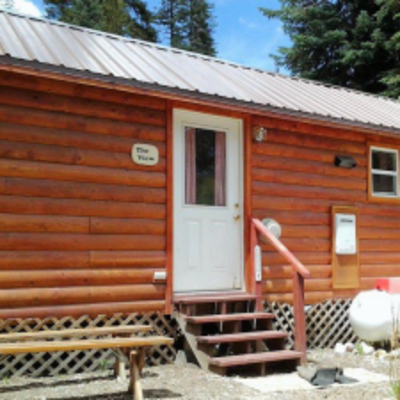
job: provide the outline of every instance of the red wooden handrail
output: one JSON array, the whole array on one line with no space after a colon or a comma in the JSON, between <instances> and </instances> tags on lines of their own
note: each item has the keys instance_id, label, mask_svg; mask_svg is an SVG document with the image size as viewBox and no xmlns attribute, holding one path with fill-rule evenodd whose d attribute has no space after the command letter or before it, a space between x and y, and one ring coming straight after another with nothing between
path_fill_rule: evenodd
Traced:
<instances>
[{"instance_id":1,"label":"red wooden handrail","mask_svg":"<svg viewBox=\"0 0 400 400\"><path fill-rule=\"evenodd\" d=\"M273 235L269 229L264 226L260 220L256 219L252 219L252 229L255 233L256 231L269 241L272 246L289 262L292 267L294 272L293 277L293 303L294 325L295 349L303 354L301 358L303 364L306 360L306 323L304 305L305 307L304 292L304 278L310 277L310 273L308 269L284 246L282 242Z\"/></svg>"},{"instance_id":2,"label":"red wooden handrail","mask_svg":"<svg viewBox=\"0 0 400 400\"><path fill-rule=\"evenodd\" d=\"M253 219L252 221L257 231L266 238L281 255L288 261L295 271L299 273L304 279L310 277L310 273L308 269L283 245L281 241L274 236L269 229L264 226L261 221L257 219Z\"/></svg>"}]
</instances>

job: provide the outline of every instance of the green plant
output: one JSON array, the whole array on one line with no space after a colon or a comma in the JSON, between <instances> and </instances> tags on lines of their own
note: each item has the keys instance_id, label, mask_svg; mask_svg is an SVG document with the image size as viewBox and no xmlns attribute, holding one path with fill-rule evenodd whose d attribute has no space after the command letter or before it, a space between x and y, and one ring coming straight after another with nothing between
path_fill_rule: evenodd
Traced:
<instances>
[{"instance_id":1,"label":"green plant","mask_svg":"<svg viewBox=\"0 0 400 400\"><path fill-rule=\"evenodd\" d=\"M110 363L108 359L104 359L99 362L99 369L102 371L106 371L109 367Z\"/></svg>"},{"instance_id":2,"label":"green plant","mask_svg":"<svg viewBox=\"0 0 400 400\"><path fill-rule=\"evenodd\" d=\"M389 369L389 377L391 389L395 399L400 400L400 359L397 350L399 346L400 331L399 326L399 310L394 306L392 306L392 333L391 342L392 356L390 360ZM392 351L395 350L395 352Z\"/></svg>"},{"instance_id":3,"label":"green plant","mask_svg":"<svg viewBox=\"0 0 400 400\"><path fill-rule=\"evenodd\" d=\"M355 348L358 354L360 355L364 355L364 350L362 346L361 342L357 342L355 346Z\"/></svg>"},{"instance_id":4,"label":"green plant","mask_svg":"<svg viewBox=\"0 0 400 400\"><path fill-rule=\"evenodd\" d=\"M5 385L8 385L10 381L10 380L8 376L5 376L2 380Z\"/></svg>"}]
</instances>

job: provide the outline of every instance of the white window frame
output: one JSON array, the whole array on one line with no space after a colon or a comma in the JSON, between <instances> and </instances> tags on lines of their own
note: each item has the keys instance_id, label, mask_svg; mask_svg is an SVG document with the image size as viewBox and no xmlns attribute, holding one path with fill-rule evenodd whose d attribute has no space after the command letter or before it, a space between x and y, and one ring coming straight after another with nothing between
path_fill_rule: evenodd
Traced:
<instances>
[{"instance_id":1,"label":"white window frame","mask_svg":"<svg viewBox=\"0 0 400 400\"><path fill-rule=\"evenodd\" d=\"M390 198L399 198L399 154L398 150L382 147L375 147L370 146L370 158L371 194L373 197ZM377 169L373 169L373 160L372 156L374 151L382 152L391 154L395 154L396 170L394 171L388 171ZM374 175L389 176L396 178L395 183L396 181L395 190L395 194L387 192L375 192L374 189L373 179Z\"/></svg>"}]
</instances>

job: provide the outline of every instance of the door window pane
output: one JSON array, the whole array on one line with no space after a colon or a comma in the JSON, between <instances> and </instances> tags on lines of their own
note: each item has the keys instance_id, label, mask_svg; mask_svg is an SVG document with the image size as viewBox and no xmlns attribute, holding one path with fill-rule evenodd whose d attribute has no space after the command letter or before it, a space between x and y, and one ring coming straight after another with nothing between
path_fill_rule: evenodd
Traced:
<instances>
[{"instance_id":1,"label":"door window pane","mask_svg":"<svg viewBox=\"0 0 400 400\"><path fill-rule=\"evenodd\" d=\"M185 131L185 186L185 200L186 204L196 205L221 206L226 205L226 195L225 191L226 185L226 137L225 132L188 127Z\"/></svg>"}]
</instances>

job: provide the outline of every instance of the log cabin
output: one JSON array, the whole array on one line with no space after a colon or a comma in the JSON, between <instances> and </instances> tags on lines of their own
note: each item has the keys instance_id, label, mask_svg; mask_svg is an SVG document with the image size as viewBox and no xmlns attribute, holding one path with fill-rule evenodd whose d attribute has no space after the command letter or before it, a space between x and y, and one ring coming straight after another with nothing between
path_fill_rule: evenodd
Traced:
<instances>
[{"instance_id":1,"label":"log cabin","mask_svg":"<svg viewBox=\"0 0 400 400\"><path fill-rule=\"evenodd\" d=\"M203 324L225 321L229 329L213 342L231 340L240 344L270 339L278 351L282 337L266 332L270 327L269 315L262 313L262 302L294 304L297 349L303 358L305 347L304 304L311 305L334 299L350 299L360 291L373 288L377 277L400 275L400 196L399 187L400 103L394 100L316 82L271 73L196 54L52 21L0 10L0 318L4 320L88 315L92 316L154 312L172 313L174 309L186 315L181 325L204 346L210 344L202 330ZM263 364L269 360L260 354L246 355L247 359L217 360L212 364L218 372L239 364ZM258 322L260 334L238 332L237 320ZM299 358L281 350L276 359ZM274 229L281 232L280 238L270 234ZM242 311L232 320L231 310ZM252 315L247 304L256 305ZM212 302L214 315L207 308Z\"/></svg>"}]
</instances>

